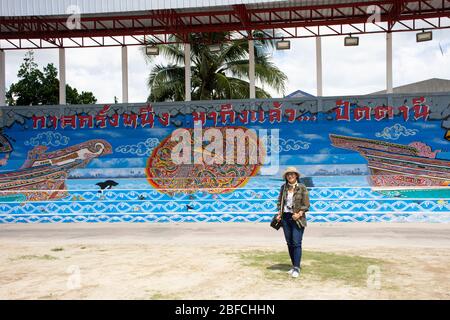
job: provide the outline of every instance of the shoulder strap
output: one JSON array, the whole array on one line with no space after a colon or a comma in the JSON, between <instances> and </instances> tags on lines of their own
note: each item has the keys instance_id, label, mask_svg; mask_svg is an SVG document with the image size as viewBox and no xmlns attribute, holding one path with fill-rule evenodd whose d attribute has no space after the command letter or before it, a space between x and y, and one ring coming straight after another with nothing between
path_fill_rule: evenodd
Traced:
<instances>
[{"instance_id":1,"label":"shoulder strap","mask_svg":"<svg viewBox=\"0 0 450 320\"><path fill-rule=\"evenodd\" d=\"M284 207L284 202L283 204L285 187L286 184L283 184L281 188L281 197L280 206L281 216L283 215Z\"/></svg>"}]
</instances>

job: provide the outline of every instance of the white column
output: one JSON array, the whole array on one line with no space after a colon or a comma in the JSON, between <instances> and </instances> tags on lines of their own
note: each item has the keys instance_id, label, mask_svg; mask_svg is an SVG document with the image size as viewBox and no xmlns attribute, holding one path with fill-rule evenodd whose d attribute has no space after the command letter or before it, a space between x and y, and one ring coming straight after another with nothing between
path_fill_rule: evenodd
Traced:
<instances>
[{"instance_id":1,"label":"white column","mask_svg":"<svg viewBox=\"0 0 450 320\"><path fill-rule=\"evenodd\" d=\"M256 98L255 77L255 61L254 44L254 40L250 40L248 41L249 51L249 74L250 94L250 99L254 99Z\"/></svg>"},{"instance_id":2,"label":"white column","mask_svg":"<svg viewBox=\"0 0 450 320\"><path fill-rule=\"evenodd\" d=\"M4 50L0 50L0 106L6 104L6 80L5 61L5 54Z\"/></svg>"},{"instance_id":3,"label":"white column","mask_svg":"<svg viewBox=\"0 0 450 320\"><path fill-rule=\"evenodd\" d=\"M316 76L317 96L319 97L323 96L323 92L322 71L322 52L321 41L321 37L316 37Z\"/></svg>"},{"instance_id":4,"label":"white column","mask_svg":"<svg viewBox=\"0 0 450 320\"><path fill-rule=\"evenodd\" d=\"M128 63L127 46L122 46L121 54L122 60L122 102L124 103L128 103Z\"/></svg>"},{"instance_id":5,"label":"white column","mask_svg":"<svg viewBox=\"0 0 450 320\"><path fill-rule=\"evenodd\" d=\"M387 31L386 36L386 92L389 93L393 93L393 75L392 54L392 33Z\"/></svg>"},{"instance_id":6,"label":"white column","mask_svg":"<svg viewBox=\"0 0 450 320\"><path fill-rule=\"evenodd\" d=\"M185 69L185 101L191 101L191 54L191 50L190 43L185 43L184 46Z\"/></svg>"},{"instance_id":7,"label":"white column","mask_svg":"<svg viewBox=\"0 0 450 320\"><path fill-rule=\"evenodd\" d=\"M65 55L65 49L60 47L59 52L59 104L64 105L66 104L66 76Z\"/></svg>"}]
</instances>

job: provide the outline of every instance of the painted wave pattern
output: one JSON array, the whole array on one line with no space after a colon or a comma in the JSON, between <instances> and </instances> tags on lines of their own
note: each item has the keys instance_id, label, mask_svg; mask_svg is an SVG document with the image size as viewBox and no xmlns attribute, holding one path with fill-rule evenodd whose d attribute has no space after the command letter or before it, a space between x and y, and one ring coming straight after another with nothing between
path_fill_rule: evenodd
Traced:
<instances>
[{"instance_id":1,"label":"painted wave pattern","mask_svg":"<svg viewBox=\"0 0 450 320\"><path fill-rule=\"evenodd\" d=\"M39 214L43 213L64 214L95 214L134 213L206 213L237 213L241 212L248 213L256 212L263 213L269 213L276 212L276 199L252 201L245 200L241 201L228 200L208 201L159 201L113 201L105 202L99 201L53 202L0 204L0 214ZM310 213L355 213L378 212L384 213L395 212L426 212L445 213L450 211L450 206L448 202L441 203L437 200L418 200L414 201L400 200L386 200L382 201L370 200L316 200L311 203Z\"/></svg>"},{"instance_id":2,"label":"painted wave pattern","mask_svg":"<svg viewBox=\"0 0 450 320\"><path fill-rule=\"evenodd\" d=\"M84 215L80 214L68 215L60 215L56 214L46 215L9 215L0 217L0 223L63 223L80 222L93 223L97 222L110 223L116 222L155 223L167 222L171 223L182 222L257 222L270 223L273 214L234 214L226 213L221 215L203 214L188 214L184 215L178 214L109 214ZM368 213L366 214L309 214L308 222L318 223L341 222L413 222L450 223L450 214L416 213L418 214L382 214Z\"/></svg>"},{"instance_id":3,"label":"painted wave pattern","mask_svg":"<svg viewBox=\"0 0 450 320\"><path fill-rule=\"evenodd\" d=\"M231 193L214 195L202 192L189 195L183 194L169 196L154 190L144 189L140 190L114 189L101 192L94 190L85 190L71 191L68 196L58 201L22 202L0 202L0 223L88 222L255 222L269 222L276 210L276 202L280 184L274 188L254 188L239 189ZM401 199L383 196L367 187L355 188L315 187L310 189L311 207L308 217L308 222L450 222L450 202L442 199Z\"/></svg>"},{"instance_id":4,"label":"painted wave pattern","mask_svg":"<svg viewBox=\"0 0 450 320\"><path fill-rule=\"evenodd\" d=\"M194 198L198 200L266 200L264 199L272 200L276 199L278 195L279 189L238 189L231 193L215 195L204 192L198 192L192 195L184 194L179 194L172 196L166 195L154 190L111 190L100 193L97 191L77 191L71 192L69 196L62 200L66 201L84 200L91 201L95 201L99 200L108 201L130 201L143 199L160 200L191 200ZM310 193L311 200L328 199L358 198L371 199L386 199L379 194L372 192L370 188L342 188L338 189L326 188L311 188Z\"/></svg>"}]
</instances>

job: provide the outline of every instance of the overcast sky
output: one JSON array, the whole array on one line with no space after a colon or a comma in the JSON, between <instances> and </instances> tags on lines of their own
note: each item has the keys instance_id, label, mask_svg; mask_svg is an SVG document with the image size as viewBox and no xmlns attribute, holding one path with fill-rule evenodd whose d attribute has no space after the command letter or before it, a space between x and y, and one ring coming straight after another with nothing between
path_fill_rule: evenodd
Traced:
<instances>
[{"instance_id":1,"label":"overcast sky","mask_svg":"<svg viewBox=\"0 0 450 320\"><path fill-rule=\"evenodd\" d=\"M343 37L322 37L324 96L365 94L385 89L385 34L360 35L360 45L356 47L343 47ZM394 71L394 87L431 78L439 78L450 79L450 30L434 30L432 42L415 43L415 32L407 32L393 33ZM92 91L100 103L113 102L116 95L121 102L121 47L103 48L66 49L66 82L80 91ZM315 52L315 38L291 40L291 51L273 51L273 59L277 66L288 75L286 95L298 89L316 95ZM129 102L145 102L148 95L147 78L152 66L146 63L138 46L132 46L128 48L129 70ZM6 51L6 78L7 88L17 80L17 72L26 51L18 50L16 51ZM58 52L55 48L35 51L35 58L41 68L48 63L58 64ZM272 91L274 98L283 96Z\"/></svg>"}]
</instances>

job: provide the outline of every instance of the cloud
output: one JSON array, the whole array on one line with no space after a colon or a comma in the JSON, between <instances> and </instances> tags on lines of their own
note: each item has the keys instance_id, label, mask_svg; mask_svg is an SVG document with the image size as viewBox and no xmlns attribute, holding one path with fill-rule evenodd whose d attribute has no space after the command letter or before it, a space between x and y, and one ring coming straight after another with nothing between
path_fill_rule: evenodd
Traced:
<instances>
[{"instance_id":1,"label":"cloud","mask_svg":"<svg viewBox=\"0 0 450 320\"><path fill-rule=\"evenodd\" d=\"M449 79L450 61L448 52L441 53L439 46L439 41L445 45L445 39L449 38L450 34L450 30L433 30L433 40L428 42L418 43L415 42L415 33L405 32L401 32L395 35L393 39L394 43L394 79L395 85L401 85L431 78L440 78Z\"/></svg>"},{"instance_id":2,"label":"cloud","mask_svg":"<svg viewBox=\"0 0 450 320\"><path fill-rule=\"evenodd\" d=\"M385 89L386 85L385 71L386 47L385 33L361 35L359 47L344 47L343 36L329 37L322 37L322 50L324 95L333 96L364 94ZM433 41L416 44L414 32L403 32L393 33L393 55L394 87L431 78L450 78L449 41L450 29L433 30ZM121 102L121 47L102 48L66 49L66 74L68 83L80 90L93 91L99 103L112 103L115 94ZM316 95L315 44L315 38L291 39L291 51L273 51L273 61L288 77L286 95L299 89ZM167 63L161 54L153 63L147 64L138 46L129 46L128 50L129 72L129 102L143 102L147 99L149 91L146 84L150 70L154 63ZM23 60L24 50L10 50L6 57L6 72L7 88L13 82L17 81L17 71ZM36 60L41 67L51 62L58 66L58 49L35 50ZM281 96L266 86L265 88L275 97ZM445 50L443 55L440 50L439 42Z\"/></svg>"},{"instance_id":3,"label":"cloud","mask_svg":"<svg viewBox=\"0 0 450 320\"><path fill-rule=\"evenodd\" d=\"M282 164L286 164L290 163L290 161L294 159L294 156L292 155L288 155L284 154L286 155L280 155L279 157L279 161L280 165Z\"/></svg>"},{"instance_id":4,"label":"cloud","mask_svg":"<svg viewBox=\"0 0 450 320\"><path fill-rule=\"evenodd\" d=\"M303 134L302 137L308 140L327 140L326 138L317 134Z\"/></svg>"},{"instance_id":5,"label":"cloud","mask_svg":"<svg viewBox=\"0 0 450 320\"><path fill-rule=\"evenodd\" d=\"M297 157L301 159L306 163L320 163L324 161L330 157L329 151L331 150L328 148L324 148L320 150L319 153L310 155L298 155Z\"/></svg>"},{"instance_id":6,"label":"cloud","mask_svg":"<svg viewBox=\"0 0 450 320\"><path fill-rule=\"evenodd\" d=\"M72 137L83 138L88 136L88 133L85 131L77 131L75 132L74 132L70 135L74 136Z\"/></svg>"},{"instance_id":7,"label":"cloud","mask_svg":"<svg viewBox=\"0 0 450 320\"><path fill-rule=\"evenodd\" d=\"M353 130L347 127L337 127L336 130L343 133L354 136L363 136L363 134L356 132Z\"/></svg>"},{"instance_id":8,"label":"cloud","mask_svg":"<svg viewBox=\"0 0 450 320\"><path fill-rule=\"evenodd\" d=\"M137 155L138 156L149 156L151 153L154 147L155 147L159 144L159 140L156 138L148 138L148 139L142 142L140 142L134 145L123 145L116 147L115 151L120 153Z\"/></svg>"},{"instance_id":9,"label":"cloud","mask_svg":"<svg viewBox=\"0 0 450 320\"><path fill-rule=\"evenodd\" d=\"M296 130L294 131L296 135L305 139L310 140L326 140L328 139L324 137L319 134L303 133L305 132L298 130Z\"/></svg>"},{"instance_id":10,"label":"cloud","mask_svg":"<svg viewBox=\"0 0 450 320\"><path fill-rule=\"evenodd\" d=\"M119 132L113 130L101 129L97 129L93 130L80 130L70 134L75 137L80 138L92 137L93 133L94 135L103 136L101 135L106 136L110 138L119 138L123 137L123 134Z\"/></svg>"},{"instance_id":11,"label":"cloud","mask_svg":"<svg viewBox=\"0 0 450 320\"><path fill-rule=\"evenodd\" d=\"M27 146L36 146L41 145L45 146L54 147L64 146L68 145L70 138L66 136L61 135L60 133L54 132L43 132L45 133L40 133L26 141L23 143Z\"/></svg>"},{"instance_id":12,"label":"cloud","mask_svg":"<svg viewBox=\"0 0 450 320\"><path fill-rule=\"evenodd\" d=\"M385 44L384 35L365 35L360 38L360 45L356 47L344 47L344 37L322 37L323 94L328 96L358 94L366 94L384 89L385 83ZM291 39L291 50L274 55L274 62L288 76L287 95L299 89L314 95L317 95L316 76L315 39Z\"/></svg>"},{"instance_id":13,"label":"cloud","mask_svg":"<svg viewBox=\"0 0 450 320\"><path fill-rule=\"evenodd\" d=\"M123 134L112 130L93 130L88 133L91 133L101 135L105 135L112 138L119 138L123 136Z\"/></svg>"},{"instance_id":14,"label":"cloud","mask_svg":"<svg viewBox=\"0 0 450 320\"><path fill-rule=\"evenodd\" d=\"M443 138L445 137L443 136L441 137L437 137L432 140L433 143L440 144L447 146L449 145L449 142Z\"/></svg>"},{"instance_id":15,"label":"cloud","mask_svg":"<svg viewBox=\"0 0 450 320\"><path fill-rule=\"evenodd\" d=\"M311 143L302 141L302 140L287 139L279 138L279 152L288 151L297 151L301 149L309 149Z\"/></svg>"},{"instance_id":16,"label":"cloud","mask_svg":"<svg viewBox=\"0 0 450 320\"><path fill-rule=\"evenodd\" d=\"M361 35L359 46L355 47L344 47L344 36L322 37L323 88L325 96L336 96L366 94L386 89L386 37L384 33ZM416 44L414 32L403 32L393 33L393 53L394 87L431 78L439 78L450 79L450 71L449 46L450 30L434 30L434 40ZM280 52L275 51L274 62L288 77L287 94L300 89L312 94L316 94L315 43L315 39L291 39L291 50ZM442 55L439 45L439 41L445 49Z\"/></svg>"},{"instance_id":17,"label":"cloud","mask_svg":"<svg viewBox=\"0 0 450 320\"><path fill-rule=\"evenodd\" d=\"M279 138L278 141L279 147L278 151L279 153L283 152L303 150L309 149L311 143L300 140L291 139L291 138L287 139ZM271 150L271 146L270 142L272 140L268 138L271 136L263 136L261 140L268 149L269 150Z\"/></svg>"},{"instance_id":18,"label":"cloud","mask_svg":"<svg viewBox=\"0 0 450 320\"><path fill-rule=\"evenodd\" d=\"M15 149L12 155L12 157L21 159L26 157L26 155L22 152L17 152Z\"/></svg>"},{"instance_id":19,"label":"cloud","mask_svg":"<svg viewBox=\"0 0 450 320\"><path fill-rule=\"evenodd\" d=\"M157 136L161 136L165 137L171 134L173 130L174 129L166 128L144 128L143 130L144 134L148 135Z\"/></svg>"},{"instance_id":20,"label":"cloud","mask_svg":"<svg viewBox=\"0 0 450 320\"><path fill-rule=\"evenodd\" d=\"M402 136L411 136L416 135L416 133L420 130L414 129L408 129L405 127L399 124L392 125L394 126L384 128L383 131L375 133L375 136L390 140L397 140Z\"/></svg>"},{"instance_id":21,"label":"cloud","mask_svg":"<svg viewBox=\"0 0 450 320\"><path fill-rule=\"evenodd\" d=\"M438 125L434 123L435 124L431 123L414 122L413 121L412 125L415 126L419 127L423 129L432 129L438 127Z\"/></svg>"},{"instance_id":22,"label":"cloud","mask_svg":"<svg viewBox=\"0 0 450 320\"><path fill-rule=\"evenodd\" d=\"M84 91L92 91L100 104L103 103L114 103L114 95L122 102L121 77L121 46L115 47L72 49L66 49L66 75L67 83L76 88L79 92ZM146 65L143 55L139 51L139 46L129 46L128 51L129 73L128 77L129 81L129 102L145 102L148 96L149 92L146 84L152 65ZM8 52L6 59L6 76L8 89L11 83L18 81L17 74L19 67L23 61L25 51L20 50L14 51L12 50ZM49 63L53 63L57 68L58 64L58 49L49 49L47 50L34 50L36 61L41 69ZM162 62L162 57L159 57L155 62Z\"/></svg>"}]
</instances>

